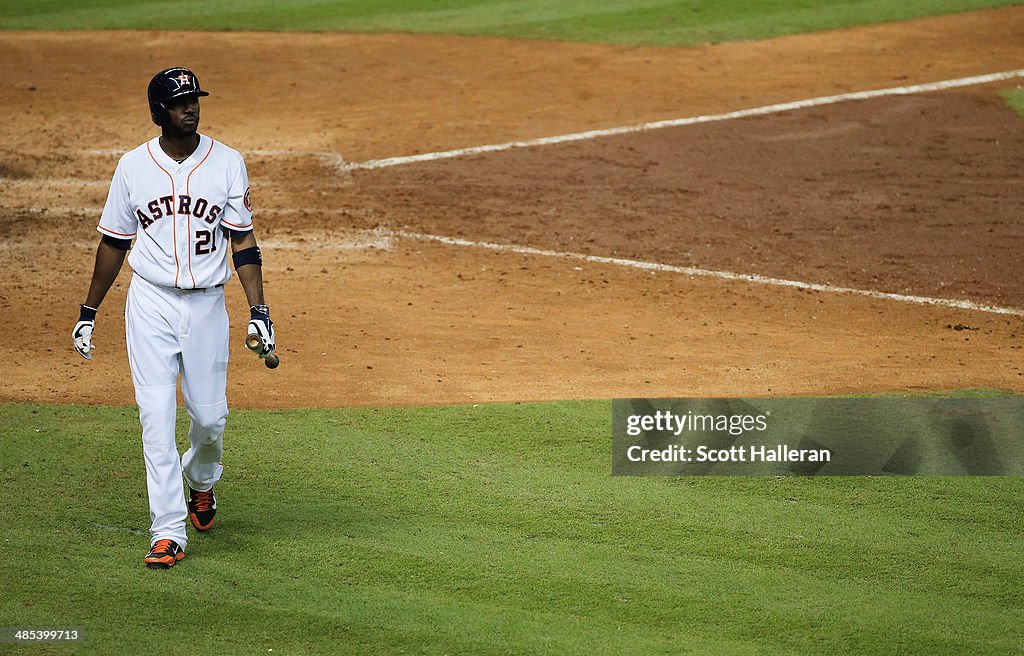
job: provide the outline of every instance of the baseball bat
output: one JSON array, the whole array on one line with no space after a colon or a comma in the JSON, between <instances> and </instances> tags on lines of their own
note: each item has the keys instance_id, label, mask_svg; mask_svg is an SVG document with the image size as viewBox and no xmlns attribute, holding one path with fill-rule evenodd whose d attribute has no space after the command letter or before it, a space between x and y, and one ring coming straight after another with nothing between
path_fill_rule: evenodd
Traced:
<instances>
[{"instance_id":1,"label":"baseball bat","mask_svg":"<svg viewBox=\"0 0 1024 656\"><path fill-rule=\"evenodd\" d=\"M264 350L264 343L260 336L256 334L248 334L245 341L246 347L258 354ZM280 363L280 359L276 353L272 353L265 356L260 356L264 360L266 368L275 369Z\"/></svg>"}]
</instances>

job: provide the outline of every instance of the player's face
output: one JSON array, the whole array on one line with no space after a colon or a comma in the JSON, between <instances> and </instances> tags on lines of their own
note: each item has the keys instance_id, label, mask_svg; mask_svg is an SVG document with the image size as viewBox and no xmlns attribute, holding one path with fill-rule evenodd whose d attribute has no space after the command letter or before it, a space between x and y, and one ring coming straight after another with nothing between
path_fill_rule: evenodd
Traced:
<instances>
[{"instance_id":1,"label":"player's face","mask_svg":"<svg viewBox=\"0 0 1024 656\"><path fill-rule=\"evenodd\" d=\"M169 117L167 127L181 135L185 136L195 134L198 128L200 115L199 97L194 95L187 95L169 100L165 104Z\"/></svg>"}]
</instances>

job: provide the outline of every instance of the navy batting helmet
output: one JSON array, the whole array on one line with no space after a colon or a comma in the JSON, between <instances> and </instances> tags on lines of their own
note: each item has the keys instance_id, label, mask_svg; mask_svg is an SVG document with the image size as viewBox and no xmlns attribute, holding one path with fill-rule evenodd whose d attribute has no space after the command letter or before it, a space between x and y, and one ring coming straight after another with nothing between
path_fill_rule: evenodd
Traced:
<instances>
[{"instance_id":1,"label":"navy batting helmet","mask_svg":"<svg viewBox=\"0 0 1024 656\"><path fill-rule=\"evenodd\" d=\"M201 96L208 96L209 93L201 89L199 81L193 72L187 68L181 67L173 67L157 73L150 82L148 88L148 99L153 121L158 125L163 125L168 117L165 103L174 98L190 95Z\"/></svg>"}]
</instances>

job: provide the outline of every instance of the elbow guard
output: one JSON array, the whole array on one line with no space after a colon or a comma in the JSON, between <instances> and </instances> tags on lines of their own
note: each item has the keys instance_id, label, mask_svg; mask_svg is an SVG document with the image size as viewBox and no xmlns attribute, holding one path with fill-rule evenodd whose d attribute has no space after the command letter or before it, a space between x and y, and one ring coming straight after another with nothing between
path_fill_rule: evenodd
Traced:
<instances>
[{"instance_id":1,"label":"elbow guard","mask_svg":"<svg viewBox=\"0 0 1024 656\"><path fill-rule=\"evenodd\" d=\"M235 252L232 257L234 265L236 270L244 265L253 264L258 266L262 266L262 255L259 247L255 246L250 248Z\"/></svg>"}]
</instances>

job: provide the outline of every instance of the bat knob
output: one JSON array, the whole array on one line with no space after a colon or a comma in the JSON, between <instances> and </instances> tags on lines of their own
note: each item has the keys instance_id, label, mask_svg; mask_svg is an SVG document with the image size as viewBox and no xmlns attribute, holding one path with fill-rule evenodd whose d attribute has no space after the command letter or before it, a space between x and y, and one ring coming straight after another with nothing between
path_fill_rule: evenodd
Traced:
<instances>
[{"instance_id":1,"label":"bat knob","mask_svg":"<svg viewBox=\"0 0 1024 656\"><path fill-rule=\"evenodd\" d=\"M269 354L264 360L266 367L270 369L276 369L280 363L279 357L275 354Z\"/></svg>"}]
</instances>

